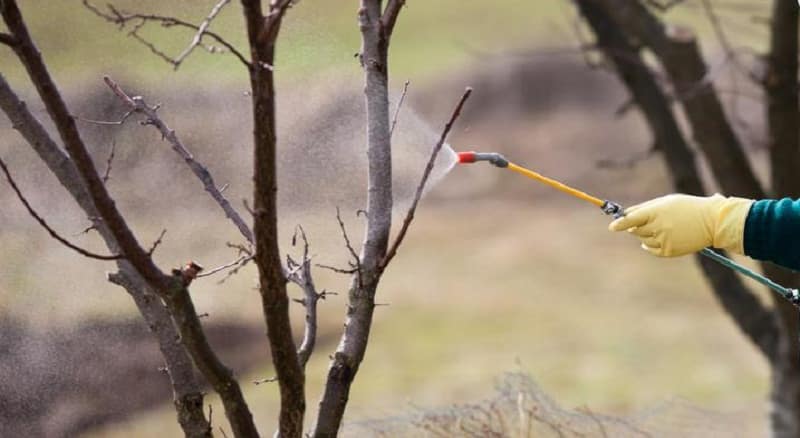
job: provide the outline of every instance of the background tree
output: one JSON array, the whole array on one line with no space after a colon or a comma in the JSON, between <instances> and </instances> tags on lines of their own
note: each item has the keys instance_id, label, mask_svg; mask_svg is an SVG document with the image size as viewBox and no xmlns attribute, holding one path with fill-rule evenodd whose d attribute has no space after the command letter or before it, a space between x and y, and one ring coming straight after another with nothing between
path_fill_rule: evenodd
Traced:
<instances>
[{"instance_id":1,"label":"background tree","mask_svg":"<svg viewBox=\"0 0 800 438\"><path fill-rule=\"evenodd\" d=\"M772 15L768 22L770 34L769 51L759 58L757 68L745 68L738 60L739 55L727 42L724 29L709 0L699 2L721 40L728 63L742 70L735 73L753 79L763 90L769 152L770 190L764 189L756 177L741 139L723 105L715 84L720 74L709 70L693 31L686 27L665 24L659 13L686 2L679 1L662 4L652 1L626 0L575 0L580 12L596 36L596 44L643 114L653 136L654 148L663 155L676 191L699 195L708 193L701 179L695 155L702 155L711 168L714 181L725 194L757 199L767 197L798 197L800 192L797 178L793 177L800 166L800 144L798 140L798 6L794 0L776 0L772 2ZM775 437L800 437L800 351L797 339L798 327L797 309L776 295L771 306L762 303L734 273L698 255L697 261L711 285L715 295L742 331L767 358L772 372L772 427ZM790 287L798 287L796 274L765 262L763 269L768 276ZM680 112L687 118L689 134L685 134L675 113ZM646 62L644 54L652 54L657 63ZM667 79L659 80L662 70Z\"/></svg>"}]
</instances>

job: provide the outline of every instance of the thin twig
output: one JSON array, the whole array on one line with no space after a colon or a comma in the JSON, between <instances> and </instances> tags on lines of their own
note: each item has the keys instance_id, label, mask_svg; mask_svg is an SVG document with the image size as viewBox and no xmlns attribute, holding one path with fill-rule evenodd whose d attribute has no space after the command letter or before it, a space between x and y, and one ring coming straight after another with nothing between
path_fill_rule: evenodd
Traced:
<instances>
[{"instance_id":1,"label":"thin twig","mask_svg":"<svg viewBox=\"0 0 800 438\"><path fill-rule=\"evenodd\" d=\"M336 212L336 217L345 242L345 244L353 260L350 264L352 268L352 270L348 272L357 274L359 284L361 284L362 271L360 258L352 245L343 220L342 220L339 207L337 205ZM349 271L317 265L324 268L329 268L337 272L344 273Z\"/></svg>"},{"instance_id":2,"label":"thin twig","mask_svg":"<svg viewBox=\"0 0 800 438\"><path fill-rule=\"evenodd\" d=\"M596 167L604 169L631 169L636 165L654 156L658 152L658 148L655 145L646 150L634 153L627 157L619 159L615 159L611 158L607 159L603 159L596 161Z\"/></svg>"},{"instance_id":3,"label":"thin twig","mask_svg":"<svg viewBox=\"0 0 800 438\"><path fill-rule=\"evenodd\" d=\"M441 135L439 140L433 148L412 202L397 236L379 265L381 270L385 269L395 255L407 232L414 217L415 211L424 191L426 184L434 166L437 157L443 146L452 127L459 116L460 116L463 105L472 93L472 87L467 87L455 108Z\"/></svg>"},{"instance_id":4,"label":"thin twig","mask_svg":"<svg viewBox=\"0 0 800 438\"><path fill-rule=\"evenodd\" d=\"M135 22L133 29L128 35L133 37L149 48L158 55L174 66L176 62L176 60L157 49L154 45L143 38L137 33L146 23L152 21L160 24L164 27L170 27L174 26L190 28L196 31L200 31L200 26L172 17L149 14L126 14L119 11L111 4L106 5L110 12L107 13L94 6L87 0L83 0L83 5L96 15L118 26L120 30L124 30L130 22ZM204 30L202 34L210 37L226 48L229 52L235 56L249 69L252 66L245 56L230 43L218 34L208 30Z\"/></svg>"},{"instance_id":5,"label":"thin twig","mask_svg":"<svg viewBox=\"0 0 800 438\"><path fill-rule=\"evenodd\" d=\"M202 38L211 22L221 10L230 0L220 0L212 9L206 18L199 26L188 47L174 59L174 67L177 71L180 65L201 42Z\"/></svg>"},{"instance_id":6,"label":"thin twig","mask_svg":"<svg viewBox=\"0 0 800 438\"><path fill-rule=\"evenodd\" d=\"M399 114L403 103L407 93L410 82L409 80L406 80L404 84L403 90L400 97L393 117L389 135L392 136L397 123Z\"/></svg>"},{"instance_id":7,"label":"thin twig","mask_svg":"<svg viewBox=\"0 0 800 438\"><path fill-rule=\"evenodd\" d=\"M80 116L73 116L74 119L80 121L93 124L104 125L122 125L126 121L129 116L133 114L134 110L130 110L123 115L120 120L114 121L103 121L85 118Z\"/></svg>"},{"instance_id":8,"label":"thin twig","mask_svg":"<svg viewBox=\"0 0 800 438\"><path fill-rule=\"evenodd\" d=\"M141 36L138 32L143 26L147 21L142 21L139 25L135 26L133 30L127 34L132 37L136 40L141 44L148 48L153 54L170 64L175 68L175 61L167 54L161 50L153 43Z\"/></svg>"},{"instance_id":9,"label":"thin twig","mask_svg":"<svg viewBox=\"0 0 800 438\"><path fill-rule=\"evenodd\" d=\"M106 162L106 169L102 177L102 180L104 184L108 181L110 177L110 173L112 169L112 165L114 157L115 157L116 143L115 141L112 141L112 146L108 158Z\"/></svg>"},{"instance_id":10,"label":"thin twig","mask_svg":"<svg viewBox=\"0 0 800 438\"><path fill-rule=\"evenodd\" d=\"M159 236L148 251L148 255L152 255L156 249L162 242L163 238L166 233L167 229L163 229Z\"/></svg>"},{"instance_id":11,"label":"thin twig","mask_svg":"<svg viewBox=\"0 0 800 438\"><path fill-rule=\"evenodd\" d=\"M64 245L84 256L89 258L101 260L118 260L125 257L122 255L101 255L88 251L73 244L61 236L49 226L39 214L35 211L21 192L11 175L4 161L0 158L0 167L4 173L9 184L29 213L52 237Z\"/></svg>"},{"instance_id":12,"label":"thin twig","mask_svg":"<svg viewBox=\"0 0 800 438\"><path fill-rule=\"evenodd\" d=\"M96 224L93 224L88 226L80 232L73 234L73 238L74 237L86 234L93 230L97 230L98 229ZM89 218L92 220L99 220L99 218L95 219L93 218Z\"/></svg>"},{"instance_id":13,"label":"thin twig","mask_svg":"<svg viewBox=\"0 0 800 438\"><path fill-rule=\"evenodd\" d=\"M336 210L337 212L336 217L339 225L348 250L353 258L354 258L357 262L359 258L357 253L353 247L350 240L347 232L346 227L342 219L339 207L337 207Z\"/></svg>"},{"instance_id":14,"label":"thin twig","mask_svg":"<svg viewBox=\"0 0 800 438\"><path fill-rule=\"evenodd\" d=\"M731 85L734 92L730 94L730 110L735 122L741 127L743 131L750 131L750 125L746 119L741 115L739 106L740 86L738 71L744 72L744 76L755 82L760 82L760 78L750 69L743 65L736 50L732 46L728 38L721 22L710 0L701 0L703 9L725 54L726 58L730 60L734 67L730 72Z\"/></svg>"},{"instance_id":15,"label":"thin twig","mask_svg":"<svg viewBox=\"0 0 800 438\"><path fill-rule=\"evenodd\" d=\"M330 270L336 273L347 275L350 275L358 272L358 269L355 268L347 269L338 268L333 266L318 263L314 266L324 269Z\"/></svg>"},{"instance_id":16,"label":"thin twig","mask_svg":"<svg viewBox=\"0 0 800 438\"><path fill-rule=\"evenodd\" d=\"M253 234L249 227L220 191L208 169L197 161L179 139L174 130L170 129L157 115L157 108L148 106L141 96L130 97L113 80L106 76L104 80L111 90L127 105L135 112L141 113L147 117L145 123L154 126L170 144L173 150L178 153L202 183L205 189L223 210L225 214L234 224L249 243L254 244Z\"/></svg>"},{"instance_id":17,"label":"thin twig","mask_svg":"<svg viewBox=\"0 0 800 438\"><path fill-rule=\"evenodd\" d=\"M252 255L244 255L229 263L219 266L201 274L197 274L197 278L207 277L234 267L238 267L247 263L254 258Z\"/></svg>"},{"instance_id":18,"label":"thin twig","mask_svg":"<svg viewBox=\"0 0 800 438\"><path fill-rule=\"evenodd\" d=\"M277 376L273 376L275 377L266 378L253 381L254 384L257 385L268 383L276 382L278 380Z\"/></svg>"}]
</instances>

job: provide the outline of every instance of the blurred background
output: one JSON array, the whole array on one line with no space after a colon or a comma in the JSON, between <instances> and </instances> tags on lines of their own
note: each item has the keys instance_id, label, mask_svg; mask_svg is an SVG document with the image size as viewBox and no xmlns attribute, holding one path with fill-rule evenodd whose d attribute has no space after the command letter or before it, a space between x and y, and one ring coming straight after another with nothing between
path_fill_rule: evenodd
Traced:
<instances>
[{"instance_id":1,"label":"blurred background","mask_svg":"<svg viewBox=\"0 0 800 438\"><path fill-rule=\"evenodd\" d=\"M448 169L440 166L402 249L382 281L370 345L354 385L346 417L350 425L490 399L508 371L527 376L561 405L626 417L664 403L680 406L680 412L664 420L666 435L691 419L700 431L715 431L722 414L736 435L766 431L769 367L717 304L692 258L664 260L648 256L631 237L606 232L608 218L589 206L510 173L483 166ZM440 0L409 3L401 14L390 48L390 85L396 103L407 79L410 83L394 137L398 216L403 214L428 155L465 86L476 89L449 140L454 150L500 151L517 162L601 197L630 205L671 191L659 154L648 155L652 142L638 111L617 112L629 97L613 75L589 66L579 48L583 31L570 1L499 0L492 2ZM111 264L81 258L48 237L31 219L6 184L0 184L0 409L10 412L0 430L35 430L47 436L179 436L170 390L157 349L126 292L104 280ZM284 252L299 254L290 239L298 223L306 229L316 262L343 267L347 254L336 220L336 206L356 241L361 237L365 158L361 69L355 57L361 43L356 20L357 2L303 0L285 18L277 54L280 222ZM108 74L127 90L161 106L160 115L209 169L239 212L251 194L251 124L247 72L232 55L195 50L178 71L75 0L42 3L28 0L20 2L33 36L75 115L92 120L118 120L125 111L101 81ZM154 254L159 265L176 267L190 259L210 268L237 258L227 243L241 239L191 173L155 130L130 120L119 127L78 121L100 169L115 145L109 188L142 241L153 241L166 228L164 242ZM278 404L277 385L249 383L272 375L252 265L220 284L221 275L196 281L191 294L214 343L239 377L260 427L273 428ZM29 200L59 232L85 247L105 252L98 237L82 231L90 224L4 117L0 117L0 151ZM322 337L307 370L310 419L342 327L346 297L338 294L320 303ZM173 15L199 24L215 1L114 1L121 10ZM0 45L0 70L42 121L47 117L13 52ZM246 53L241 7L233 1L210 26ZM193 33L150 24L140 32L173 57L189 43ZM752 143L748 150L758 170L764 159L759 137L763 108L743 100L738 111L750 122ZM766 30L731 15L736 41L759 50L765 46ZM710 26L689 2L666 17L710 36ZM319 268L315 278L319 288L346 294L348 278ZM701 38L712 64L719 49L714 38ZM303 309L296 308L294 319L301 334ZM752 13L768 13L766 1ZM222 407L214 406L214 418L222 418Z\"/></svg>"}]
</instances>

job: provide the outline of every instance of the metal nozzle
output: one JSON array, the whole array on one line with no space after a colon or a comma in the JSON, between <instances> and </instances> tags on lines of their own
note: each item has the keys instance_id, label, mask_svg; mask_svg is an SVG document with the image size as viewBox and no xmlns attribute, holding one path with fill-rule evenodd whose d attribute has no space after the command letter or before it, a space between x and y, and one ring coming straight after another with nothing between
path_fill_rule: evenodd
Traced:
<instances>
[{"instance_id":1,"label":"metal nozzle","mask_svg":"<svg viewBox=\"0 0 800 438\"><path fill-rule=\"evenodd\" d=\"M474 163L480 161L487 161L496 166L502 168L508 167L509 163L507 159L502 155L498 153L489 153L467 152L460 152L458 155L458 162L462 164Z\"/></svg>"}]
</instances>

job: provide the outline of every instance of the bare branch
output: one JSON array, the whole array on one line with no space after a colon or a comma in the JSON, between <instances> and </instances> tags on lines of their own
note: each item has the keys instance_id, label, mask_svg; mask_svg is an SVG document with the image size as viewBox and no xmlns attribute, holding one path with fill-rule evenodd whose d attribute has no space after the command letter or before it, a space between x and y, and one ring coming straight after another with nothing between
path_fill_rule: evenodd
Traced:
<instances>
[{"instance_id":1,"label":"bare branch","mask_svg":"<svg viewBox=\"0 0 800 438\"><path fill-rule=\"evenodd\" d=\"M380 269L385 269L394 257L406 234L414 217L415 211L424 191L428 179L432 171L437 157L442 148L453 125L460 115L463 105L469 97L473 88L467 87L455 108L441 135L439 140L433 148L429 159L424 171L420 182L417 187L411 206L410 206L399 232L380 264Z\"/></svg>"},{"instance_id":2,"label":"bare branch","mask_svg":"<svg viewBox=\"0 0 800 438\"><path fill-rule=\"evenodd\" d=\"M800 196L800 184L797 179L795 170L800 163L800 133L797 128L798 115L800 114L800 99L798 95L798 6L794 0L774 0L772 4L772 14L770 26L770 42L765 79L762 84L766 95L766 111L768 132L771 188L775 198ZM797 311L778 298L774 298L781 325L787 335L784 341L785 348L779 348L779 362L795 364L794 359L798 354L798 344L793 335L797 329ZM794 273L765 263L765 272L772 278L791 287L798 287L798 282ZM784 406L795 403L793 391L791 396L780 394L773 396L773 400L783 398L789 401ZM782 392L780 380L774 380L773 392ZM773 420L779 423L783 421L773 416Z\"/></svg>"},{"instance_id":3,"label":"bare branch","mask_svg":"<svg viewBox=\"0 0 800 438\"><path fill-rule=\"evenodd\" d=\"M201 42L202 38L212 21L225 5L231 1L229 0L220 0L212 9L206 18L198 27L197 31L191 41L189 46L174 59L174 67L177 71L180 65Z\"/></svg>"},{"instance_id":4,"label":"bare branch","mask_svg":"<svg viewBox=\"0 0 800 438\"><path fill-rule=\"evenodd\" d=\"M357 273L360 283L360 278L362 273L361 260L351 243L343 219L342 221L340 210L337 205L336 212L337 210L336 218L338 223L347 248L353 260L351 264L353 267L353 271L350 273Z\"/></svg>"},{"instance_id":5,"label":"bare branch","mask_svg":"<svg viewBox=\"0 0 800 438\"><path fill-rule=\"evenodd\" d=\"M339 274L350 275L354 274L358 272L358 269L354 268L346 269L339 268L332 266L318 263L318 264L314 265L320 268L329 270Z\"/></svg>"},{"instance_id":6,"label":"bare branch","mask_svg":"<svg viewBox=\"0 0 800 438\"><path fill-rule=\"evenodd\" d=\"M763 85L767 100L767 118L769 130L770 144L771 183L773 192L776 197L800 197L800 184L795 171L800 164L800 134L797 128L798 114L800 110L800 103L798 97L798 6L795 0L774 0L773 5L770 45L767 69Z\"/></svg>"},{"instance_id":7,"label":"bare branch","mask_svg":"<svg viewBox=\"0 0 800 438\"><path fill-rule=\"evenodd\" d=\"M197 276L197 278L207 277L234 267L240 267L247 263L253 259L253 255L244 255L229 263L211 269L204 273Z\"/></svg>"},{"instance_id":8,"label":"bare branch","mask_svg":"<svg viewBox=\"0 0 800 438\"><path fill-rule=\"evenodd\" d=\"M116 143L115 141L112 141L112 144L110 152L106 162L106 169L102 177L103 184L107 183L110 177L110 173L112 169L112 165L114 157L115 157Z\"/></svg>"},{"instance_id":9,"label":"bare branch","mask_svg":"<svg viewBox=\"0 0 800 438\"><path fill-rule=\"evenodd\" d=\"M79 116L73 116L76 120L88 123L100 125L123 125L130 115L132 115L134 111L130 110L123 115L120 120L114 121L105 121L90 119Z\"/></svg>"},{"instance_id":10,"label":"bare branch","mask_svg":"<svg viewBox=\"0 0 800 438\"><path fill-rule=\"evenodd\" d=\"M171 279L156 266L137 240L132 231L116 206L96 170L92 159L69 111L41 56L30 35L18 8L15 0L4 0L0 5L3 18L9 30L18 42L15 52L24 66L61 137L70 157L78 171L104 223L109 227L121 249L121 253L134 265L139 273L156 289L163 291L169 290L173 285Z\"/></svg>"},{"instance_id":11,"label":"bare branch","mask_svg":"<svg viewBox=\"0 0 800 438\"><path fill-rule=\"evenodd\" d=\"M289 312L290 306L284 269L278 244L277 182L276 151L277 145L276 130L276 108L274 74L271 68L261 66L274 66L275 42L283 15L290 2L286 0L271 0L269 14L265 19L261 0L241 0L247 31L247 36L254 68L250 68L250 90L253 124L254 196L254 208L255 262L258 269L260 294L272 361L278 380L281 402L278 425L280 436L293 437L302 435L306 408L305 391L305 376L299 361Z\"/></svg>"},{"instance_id":12,"label":"bare branch","mask_svg":"<svg viewBox=\"0 0 800 438\"><path fill-rule=\"evenodd\" d=\"M134 38L147 47L157 55L172 65L177 68L183 60L182 58L178 63L177 58L173 58L159 50L151 43L139 35L138 32L147 22L154 22L159 24L164 27L183 27L195 30L196 32L200 33L200 26L172 17L149 14L129 14L123 13L118 10L111 4L107 5L109 12L104 12L87 1L89 0L82 0L85 7L96 15L118 26L120 30L124 30L130 23L134 23L131 30L127 34ZM243 54L230 43L218 34L206 29L200 34L212 38L224 47L249 69L251 65Z\"/></svg>"},{"instance_id":13,"label":"bare branch","mask_svg":"<svg viewBox=\"0 0 800 438\"><path fill-rule=\"evenodd\" d=\"M295 231L295 239L298 232L303 242L303 251L301 264L294 262L291 257L287 257L287 261L290 269L295 266L294 273L288 276L288 279L299 286L304 292L304 298L301 302L306 311L305 320L305 326L303 339L298 351L298 359L302 368L304 369L313 351L316 342L317 332L317 304L320 298L324 298L326 292L318 293L312 277L311 266L311 258L309 255L309 243L305 232L302 226L298 225Z\"/></svg>"},{"instance_id":14,"label":"bare branch","mask_svg":"<svg viewBox=\"0 0 800 438\"><path fill-rule=\"evenodd\" d=\"M274 45L280 27L281 21L288 8L292 6L295 0L274 0L270 2L270 7L269 12L263 20L263 24L256 40L258 44L270 45Z\"/></svg>"},{"instance_id":15,"label":"bare branch","mask_svg":"<svg viewBox=\"0 0 800 438\"><path fill-rule=\"evenodd\" d=\"M21 192L12 177L4 161L0 158L0 168L4 173L9 184L29 213L53 238L69 248L88 258L103 260L118 260L125 257L122 255L100 255L81 248L71 243L60 235L50 227L40 215L38 215Z\"/></svg>"},{"instance_id":16,"label":"bare branch","mask_svg":"<svg viewBox=\"0 0 800 438\"><path fill-rule=\"evenodd\" d=\"M162 272L139 243L111 197L97 172L84 142L64 101L28 31L15 0L3 0L0 4L0 11L8 29L17 40L15 52L26 68L27 72L59 133L73 163L100 217L126 258L151 289L159 295L167 306L180 333L182 341L200 371L219 394L232 427L243 435L257 435L255 425L240 388L232 373L219 359L208 343L187 289L180 279Z\"/></svg>"},{"instance_id":17,"label":"bare branch","mask_svg":"<svg viewBox=\"0 0 800 438\"><path fill-rule=\"evenodd\" d=\"M330 365L313 435L318 436L334 436L338 433L352 383L363 360L369 337L375 306L375 296L382 273L380 264L386 255L391 231L393 198L392 183L392 159L388 89L388 56L390 35L402 5L402 1L390 1L386 14L381 10L382 0L361 0L358 17L362 40L359 57L365 76L364 94L367 111L367 136L368 178L366 215L367 223L356 273L348 294L348 311L344 331Z\"/></svg>"},{"instance_id":18,"label":"bare branch","mask_svg":"<svg viewBox=\"0 0 800 438\"><path fill-rule=\"evenodd\" d=\"M596 164L598 168L607 169L631 169L636 165L654 156L659 151L655 144L646 150L634 153L627 157L620 159L602 159L597 161Z\"/></svg>"},{"instance_id":19,"label":"bare branch","mask_svg":"<svg viewBox=\"0 0 800 438\"><path fill-rule=\"evenodd\" d=\"M123 287L132 298L147 325L157 339L160 350L167 364L179 421L186 436L201 437L209 430L201 408L204 395L201 389L201 383L186 349L180 344L178 332L162 300L154 299L155 293L129 262L123 259L116 261L119 273L110 274L108 278ZM90 219L112 253L119 252L119 245L108 227L103 223L87 189L76 167L50 136L42 124L33 116L24 103L19 99L0 74L0 106L18 131Z\"/></svg>"},{"instance_id":20,"label":"bare branch","mask_svg":"<svg viewBox=\"0 0 800 438\"><path fill-rule=\"evenodd\" d=\"M15 46L16 42L14 38L10 35L5 33L0 33L0 44L6 45L12 48Z\"/></svg>"},{"instance_id":21,"label":"bare branch","mask_svg":"<svg viewBox=\"0 0 800 438\"><path fill-rule=\"evenodd\" d=\"M405 5L406 0L389 0L383 13L381 20L383 27L383 31L385 34L387 39L391 38L400 11Z\"/></svg>"},{"instance_id":22,"label":"bare branch","mask_svg":"<svg viewBox=\"0 0 800 438\"><path fill-rule=\"evenodd\" d=\"M400 96L395 112L393 117L389 135L392 136L397 123L399 114L403 103L407 93L410 82L409 80L406 80L404 84L403 90Z\"/></svg>"},{"instance_id":23,"label":"bare branch","mask_svg":"<svg viewBox=\"0 0 800 438\"><path fill-rule=\"evenodd\" d=\"M256 385L258 385L266 383L272 383L278 381L278 380L277 376L272 376L274 377L259 379L252 382Z\"/></svg>"},{"instance_id":24,"label":"bare branch","mask_svg":"<svg viewBox=\"0 0 800 438\"><path fill-rule=\"evenodd\" d=\"M139 24L135 25L128 35L136 40L141 44L146 47L155 55L173 66L173 68L177 69L177 65L175 61L167 54L158 48L156 45L140 35L138 32L146 23L146 21L141 21Z\"/></svg>"},{"instance_id":25,"label":"bare branch","mask_svg":"<svg viewBox=\"0 0 800 438\"><path fill-rule=\"evenodd\" d=\"M175 152L179 154L201 182L206 190L222 209L227 217L232 221L242 235L252 244L254 243L253 234L249 227L224 196L215 183L212 176L206 167L199 163L181 142L174 130L170 129L159 117L155 107L149 107L141 96L130 97L110 78L106 76L104 80L109 87L132 111L143 114L147 117L145 123L154 126L170 144Z\"/></svg>"},{"instance_id":26,"label":"bare branch","mask_svg":"<svg viewBox=\"0 0 800 438\"><path fill-rule=\"evenodd\" d=\"M148 251L148 254L151 255L155 252L156 248L162 243L163 238L166 233L167 229L163 229L159 236L154 242Z\"/></svg>"}]
</instances>

